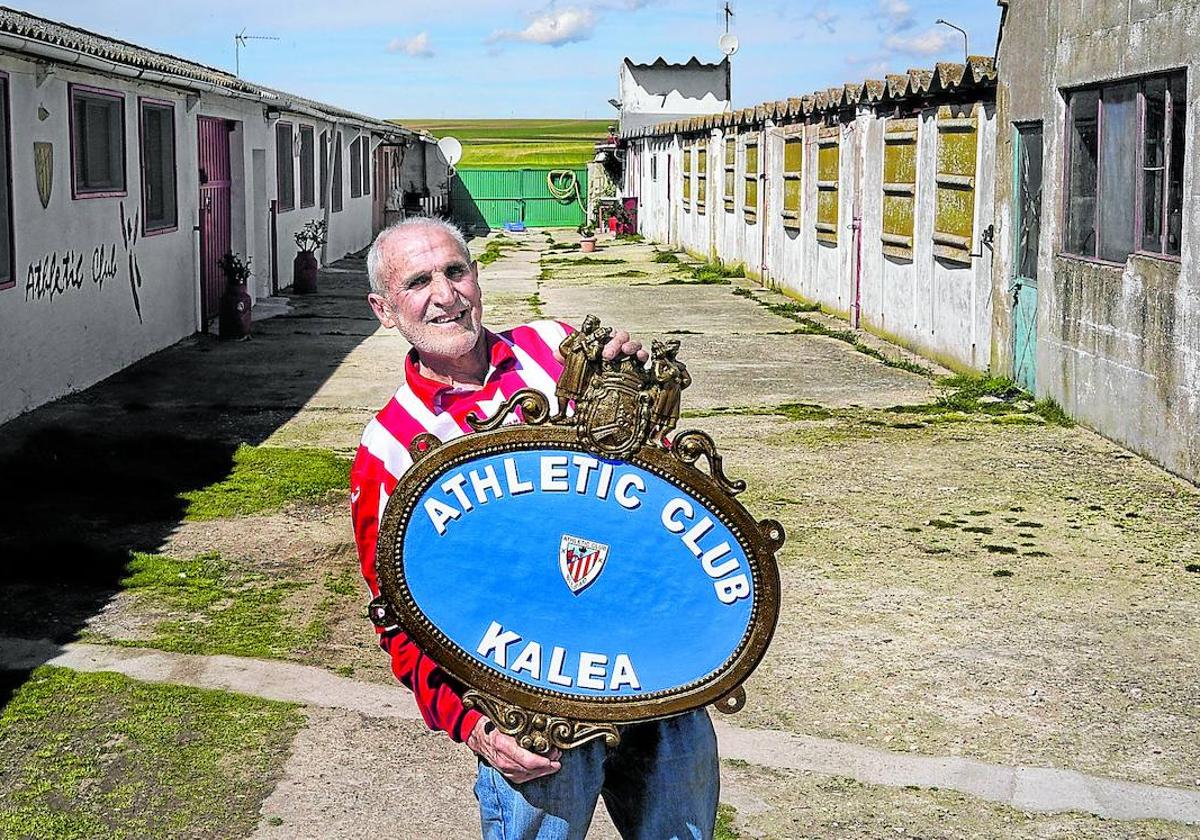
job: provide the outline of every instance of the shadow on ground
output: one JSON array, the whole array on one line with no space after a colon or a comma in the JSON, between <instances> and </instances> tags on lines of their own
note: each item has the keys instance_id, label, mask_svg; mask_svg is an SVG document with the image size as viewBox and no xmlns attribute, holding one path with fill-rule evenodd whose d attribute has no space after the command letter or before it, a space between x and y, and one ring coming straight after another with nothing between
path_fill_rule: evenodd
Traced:
<instances>
[{"instance_id":1,"label":"shadow on ground","mask_svg":"<svg viewBox=\"0 0 1200 840\"><path fill-rule=\"evenodd\" d=\"M318 294L293 299L291 312L256 324L252 341L221 342L211 335L196 335L148 358L93 387L29 413L1 427L0 450L0 636L70 642L119 590L130 551L154 552L183 519L186 505L179 494L218 482L230 473L239 443L259 444L302 409L349 353L378 326L363 301L366 285L364 260L349 256L322 272ZM0 672L0 709L23 683L27 672Z\"/></svg>"}]
</instances>

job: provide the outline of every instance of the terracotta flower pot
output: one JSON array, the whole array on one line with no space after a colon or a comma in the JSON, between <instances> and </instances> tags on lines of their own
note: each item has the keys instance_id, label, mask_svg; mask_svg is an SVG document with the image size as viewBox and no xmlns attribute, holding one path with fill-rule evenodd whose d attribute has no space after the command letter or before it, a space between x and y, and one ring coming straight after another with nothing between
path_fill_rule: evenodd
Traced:
<instances>
[{"instance_id":1,"label":"terracotta flower pot","mask_svg":"<svg viewBox=\"0 0 1200 840\"><path fill-rule=\"evenodd\" d=\"M318 263L314 253L301 251L296 254L293 265L293 293L298 294L308 294L317 292Z\"/></svg>"},{"instance_id":2,"label":"terracotta flower pot","mask_svg":"<svg viewBox=\"0 0 1200 840\"><path fill-rule=\"evenodd\" d=\"M587 253L594 252L596 247L596 239L592 237L590 238L584 238L580 240L580 248L582 252Z\"/></svg>"}]
</instances>

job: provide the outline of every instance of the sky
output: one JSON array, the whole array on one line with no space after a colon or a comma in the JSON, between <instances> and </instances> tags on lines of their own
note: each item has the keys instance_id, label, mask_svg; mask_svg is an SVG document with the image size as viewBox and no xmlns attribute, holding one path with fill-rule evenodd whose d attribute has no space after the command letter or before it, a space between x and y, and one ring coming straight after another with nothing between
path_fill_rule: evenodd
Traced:
<instances>
[{"instance_id":1,"label":"sky","mask_svg":"<svg viewBox=\"0 0 1200 840\"><path fill-rule=\"evenodd\" d=\"M21 0L22 10L233 72L235 65L234 35L269 36L279 40L249 40L239 53L242 78L380 118L609 118L617 115L607 100L616 96L618 65L626 55L637 62L721 59L717 41L725 29L722 0L554 0L547 2L456 0L414 3L409 0L208 0L204 3L136 0ZM995 0L729 0L734 13L730 28L741 41L732 69L733 106L740 108L945 61L963 61L963 35L935 21L941 17L967 31L971 54L993 55L1000 15Z\"/></svg>"}]
</instances>

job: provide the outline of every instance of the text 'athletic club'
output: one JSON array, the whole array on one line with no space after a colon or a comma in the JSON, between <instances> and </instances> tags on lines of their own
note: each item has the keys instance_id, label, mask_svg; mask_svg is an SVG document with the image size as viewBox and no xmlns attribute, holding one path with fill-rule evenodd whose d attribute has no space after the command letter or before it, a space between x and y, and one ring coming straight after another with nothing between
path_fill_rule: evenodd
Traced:
<instances>
[{"instance_id":1,"label":"text 'athletic club'","mask_svg":"<svg viewBox=\"0 0 1200 840\"><path fill-rule=\"evenodd\" d=\"M566 583L573 593L577 595L582 591L595 582L604 567L609 549L608 545L565 534L560 539L559 562L560 570Z\"/></svg>"}]
</instances>

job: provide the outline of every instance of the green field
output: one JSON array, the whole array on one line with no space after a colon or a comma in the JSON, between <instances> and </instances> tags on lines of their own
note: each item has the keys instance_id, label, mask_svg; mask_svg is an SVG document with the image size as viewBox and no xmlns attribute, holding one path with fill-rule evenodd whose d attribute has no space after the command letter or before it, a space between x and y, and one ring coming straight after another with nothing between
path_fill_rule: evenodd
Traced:
<instances>
[{"instance_id":1,"label":"green field","mask_svg":"<svg viewBox=\"0 0 1200 840\"><path fill-rule=\"evenodd\" d=\"M464 156L457 168L464 169L561 166L566 167L583 165L594 158L594 143L606 137L608 128L615 120L494 119L480 120L455 119L398 119L392 121L410 128L427 130L438 137L452 135L464 144Z\"/></svg>"}]
</instances>

